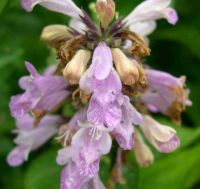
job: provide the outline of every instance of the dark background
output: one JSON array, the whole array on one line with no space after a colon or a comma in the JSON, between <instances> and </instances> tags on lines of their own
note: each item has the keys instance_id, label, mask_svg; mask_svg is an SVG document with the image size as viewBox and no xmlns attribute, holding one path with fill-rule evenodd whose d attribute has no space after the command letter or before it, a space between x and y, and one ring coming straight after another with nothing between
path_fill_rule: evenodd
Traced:
<instances>
[{"instance_id":1,"label":"dark background","mask_svg":"<svg viewBox=\"0 0 200 189\"><path fill-rule=\"evenodd\" d=\"M180 19L176 26L171 26L164 20L159 21L157 30L150 37L152 53L151 57L144 61L155 68L167 71L177 76L186 75L188 79L187 85L191 90L191 98L194 104L182 115L183 123L181 127L177 127L169 120L161 116L156 116L160 121L175 126L181 139L181 148L177 151L168 155L162 155L155 152L156 159L154 164L147 168L139 168L131 154L129 163L125 166L123 171L126 179L126 185L119 185L115 188L132 189L200 189L200 0L173 0L173 6L177 9ZM55 62L55 56L54 52L47 48L44 43L40 40L40 34L43 27L49 24L68 24L68 19L66 16L51 12L41 7L37 6L32 13L27 13L21 8L18 0L0 0L0 188L5 189L59 189L59 176L61 168L55 164L56 152L59 147L53 140L40 150L31 154L27 163L19 168L10 168L6 163L5 158L8 153L14 146L12 141L13 137L11 131L15 126L14 120L11 118L8 107L10 96L21 92L18 86L18 79L27 73L24 67L24 61L27 60L31 62L41 71L49 64ZM125 15L142 0L116 0L117 9L121 15ZM101 178L106 182L110 168L110 156L105 156L101 162ZM74 0L77 4L88 10L89 0Z\"/></svg>"}]
</instances>

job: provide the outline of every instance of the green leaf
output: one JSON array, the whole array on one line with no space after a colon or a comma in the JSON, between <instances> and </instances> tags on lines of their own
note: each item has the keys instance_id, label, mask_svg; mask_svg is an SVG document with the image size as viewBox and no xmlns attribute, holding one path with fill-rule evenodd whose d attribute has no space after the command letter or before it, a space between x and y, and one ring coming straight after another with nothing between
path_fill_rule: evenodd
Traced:
<instances>
[{"instance_id":1,"label":"green leaf","mask_svg":"<svg viewBox=\"0 0 200 189\"><path fill-rule=\"evenodd\" d=\"M197 154L200 154L200 146L197 146L190 149L182 151L172 154L161 160L156 162L151 166L147 168L141 169L140 176L141 176L140 185L141 185L140 189L152 189L152 187L155 189L161 189L159 188L166 189L184 189L186 185L187 183L188 185L188 175L190 175L190 181L192 180L191 178L195 177L195 182L196 180L196 171L193 175L194 168L195 170L200 167L199 166L200 158Z\"/></svg>"},{"instance_id":2,"label":"green leaf","mask_svg":"<svg viewBox=\"0 0 200 189\"><path fill-rule=\"evenodd\" d=\"M104 184L108 183L109 178L110 174L110 170L111 162L108 154L107 156L103 156L101 159L100 164L100 168L99 173L100 177Z\"/></svg>"},{"instance_id":3,"label":"green leaf","mask_svg":"<svg viewBox=\"0 0 200 189\"><path fill-rule=\"evenodd\" d=\"M0 57L0 69L4 68L4 67L9 65L15 63L16 58L18 60L19 60L23 53L22 50L16 50L18 51L10 52L9 53L2 55L4 56Z\"/></svg>"},{"instance_id":4,"label":"green leaf","mask_svg":"<svg viewBox=\"0 0 200 189\"><path fill-rule=\"evenodd\" d=\"M59 189L59 185L61 168L56 164L56 156L57 152L56 149L52 149L54 150L47 151L37 158L32 162L31 161L30 167L29 167L25 176L25 188L28 189L49 189L47 188L55 189Z\"/></svg>"},{"instance_id":5,"label":"green leaf","mask_svg":"<svg viewBox=\"0 0 200 189\"><path fill-rule=\"evenodd\" d=\"M116 3L116 10L120 13L120 17L121 15L125 16L129 14L135 7L141 3L141 0L131 0L127 1L117 0L115 1Z\"/></svg>"},{"instance_id":6,"label":"green leaf","mask_svg":"<svg viewBox=\"0 0 200 189\"><path fill-rule=\"evenodd\" d=\"M5 159L7 158L0 156L1 168L1 174L2 172L0 179L0 187L3 189L24 189L24 180L21 178L24 178L23 169L19 168L19 167L17 168L9 167L6 162Z\"/></svg>"},{"instance_id":7,"label":"green leaf","mask_svg":"<svg viewBox=\"0 0 200 189\"><path fill-rule=\"evenodd\" d=\"M186 184L185 184L187 188L192 188L198 181L199 183L200 176L199 172L200 162L198 162L194 165L194 169L192 170L192 174L188 174L187 181L186 179Z\"/></svg>"},{"instance_id":8,"label":"green leaf","mask_svg":"<svg viewBox=\"0 0 200 189\"><path fill-rule=\"evenodd\" d=\"M196 125L200 125L199 112L200 103L199 99L200 93L200 87L198 83L196 84L190 84L189 87L191 90L190 99L191 99L193 103L192 107L190 107L188 108L187 112L192 120Z\"/></svg>"},{"instance_id":9,"label":"green leaf","mask_svg":"<svg viewBox=\"0 0 200 189\"><path fill-rule=\"evenodd\" d=\"M8 5L9 1L10 0L1 0L0 3L0 15L4 10L7 5Z\"/></svg>"},{"instance_id":10,"label":"green leaf","mask_svg":"<svg viewBox=\"0 0 200 189\"><path fill-rule=\"evenodd\" d=\"M118 184L116 187L116 189L139 189L139 169L134 157L134 154L133 153L129 153L128 159L127 163L123 165L123 169L122 174L125 180L125 184L121 185Z\"/></svg>"},{"instance_id":11,"label":"green leaf","mask_svg":"<svg viewBox=\"0 0 200 189\"><path fill-rule=\"evenodd\" d=\"M176 41L177 42L184 46L188 49L196 56L199 58L200 58L200 50L199 52L200 46L200 32L195 27L191 26L187 27L189 26L183 25L185 26L177 26L169 29L165 29L165 30L157 32L154 36L159 39L170 40Z\"/></svg>"}]
</instances>

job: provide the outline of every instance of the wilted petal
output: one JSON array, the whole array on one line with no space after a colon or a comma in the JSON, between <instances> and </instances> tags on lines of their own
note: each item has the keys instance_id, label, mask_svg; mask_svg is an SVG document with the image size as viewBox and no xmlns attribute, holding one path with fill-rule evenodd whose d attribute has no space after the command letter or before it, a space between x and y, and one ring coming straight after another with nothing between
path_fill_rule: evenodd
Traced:
<instances>
[{"instance_id":1,"label":"wilted petal","mask_svg":"<svg viewBox=\"0 0 200 189\"><path fill-rule=\"evenodd\" d=\"M160 112L171 117L174 121L179 122L180 122L180 115L183 110L185 110L185 107L191 105L191 101L188 99L189 91L186 89L184 87L186 79L184 75L183 77L177 78L167 73L155 70L149 69L146 70L147 75L148 85L148 89L141 97L142 102L146 105L149 110L153 112Z\"/></svg>"},{"instance_id":2,"label":"wilted petal","mask_svg":"<svg viewBox=\"0 0 200 189\"><path fill-rule=\"evenodd\" d=\"M21 0L21 3L23 7L26 11L32 11L33 7L39 4L44 7L52 11L58 12L69 16L75 18L80 19L80 17L79 16L83 14L82 12L75 4L72 0Z\"/></svg>"}]
</instances>

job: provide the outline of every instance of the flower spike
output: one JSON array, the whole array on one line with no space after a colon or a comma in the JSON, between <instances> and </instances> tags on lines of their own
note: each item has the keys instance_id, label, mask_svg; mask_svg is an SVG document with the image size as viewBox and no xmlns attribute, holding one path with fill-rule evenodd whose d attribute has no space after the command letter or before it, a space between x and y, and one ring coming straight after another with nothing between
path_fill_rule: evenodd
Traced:
<instances>
[{"instance_id":1,"label":"flower spike","mask_svg":"<svg viewBox=\"0 0 200 189\"><path fill-rule=\"evenodd\" d=\"M156 29L156 21L164 17L169 23L174 25L178 20L177 12L170 6L171 0L145 0L130 13L127 17L123 18L116 12L114 0L97 0L93 7L97 23L92 20L88 13L76 6L72 0L21 0L22 6L29 12L38 4L52 11L61 13L71 17L69 26L51 25L44 28L40 38L57 53L57 61L55 65L48 68L43 74L39 74L33 65L27 62L25 65L30 75L19 79L19 84L24 93L11 97L10 106L11 114L16 120L17 129L13 131L18 136L13 140L17 146L8 154L7 161L10 166L19 166L28 160L29 153L36 150L54 136L56 140L61 146L56 159L57 165L64 166L60 181L60 189L106 189L99 176L100 162L101 158L112 150L117 152L116 163L112 163L109 186L113 189L116 183L125 184L125 179L122 174L123 167L126 162L128 153L135 153L136 160L140 166L147 166L154 162L154 156L143 137L159 152L168 153L175 151L180 145L180 140L174 128L161 124L148 115L148 111L154 113L158 112L170 117L179 124L181 120L181 113L192 103L189 99L189 90L185 87L186 80L185 76L177 78L167 73L155 70L143 64L143 58L150 55L150 51L146 36ZM116 140L116 145L112 146L113 140ZM67 102L72 105L66 107ZM70 115L73 111L75 115ZM70 114L68 111L70 106Z\"/></svg>"}]
</instances>

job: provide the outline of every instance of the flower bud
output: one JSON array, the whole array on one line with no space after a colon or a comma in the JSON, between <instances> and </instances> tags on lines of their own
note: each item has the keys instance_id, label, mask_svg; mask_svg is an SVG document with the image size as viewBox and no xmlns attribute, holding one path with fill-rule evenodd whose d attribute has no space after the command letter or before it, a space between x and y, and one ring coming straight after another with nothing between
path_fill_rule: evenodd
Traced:
<instances>
[{"instance_id":1,"label":"flower bud","mask_svg":"<svg viewBox=\"0 0 200 189\"><path fill-rule=\"evenodd\" d=\"M169 153L175 151L180 145L180 141L177 135L176 134L176 130L172 128L165 125L163 125L159 123L155 120L149 116L143 116L143 120L141 124L140 123L140 127L148 141L160 152L165 153Z\"/></svg>"},{"instance_id":2,"label":"flower bud","mask_svg":"<svg viewBox=\"0 0 200 189\"><path fill-rule=\"evenodd\" d=\"M86 68L88 62L91 56L91 53L89 51L85 50L78 50L74 57L71 60L64 69L63 72L64 77L70 84L75 85L73 84L78 84L80 79L84 72Z\"/></svg>"},{"instance_id":3,"label":"flower bud","mask_svg":"<svg viewBox=\"0 0 200 189\"><path fill-rule=\"evenodd\" d=\"M131 85L136 84L139 78L139 72L138 68L134 63L134 62L129 59L120 49L116 48L115 48L113 49L112 50L113 60L115 64L117 71L121 79L125 85Z\"/></svg>"},{"instance_id":4,"label":"flower bud","mask_svg":"<svg viewBox=\"0 0 200 189\"><path fill-rule=\"evenodd\" d=\"M96 7L97 12L99 16L101 24L102 24L103 28L106 28L113 19L115 15L115 4L113 0L97 0Z\"/></svg>"},{"instance_id":5,"label":"flower bud","mask_svg":"<svg viewBox=\"0 0 200 189\"><path fill-rule=\"evenodd\" d=\"M145 143L141 135L138 131L135 132L134 141L134 150L137 162L138 162L140 166L144 167L149 165L153 163L154 159L154 157L150 149Z\"/></svg>"},{"instance_id":6,"label":"flower bud","mask_svg":"<svg viewBox=\"0 0 200 189\"><path fill-rule=\"evenodd\" d=\"M45 42L50 46L55 48L59 46L60 43L67 40L72 37L72 36L69 31L69 28L63 25L48 25L50 26L46 26L43 30L41 35L41 39Z\"/></svg>"}]
</instances>

